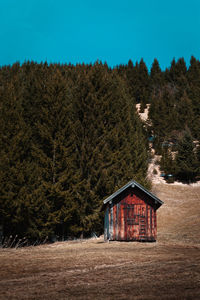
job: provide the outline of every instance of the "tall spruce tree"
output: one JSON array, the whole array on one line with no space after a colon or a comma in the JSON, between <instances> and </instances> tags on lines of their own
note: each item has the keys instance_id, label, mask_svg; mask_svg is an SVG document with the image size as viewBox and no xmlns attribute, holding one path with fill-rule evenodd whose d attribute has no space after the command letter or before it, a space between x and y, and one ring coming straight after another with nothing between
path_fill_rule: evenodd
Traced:
<instances>
[{"instance_id":1,"label":"tall spruce tree","mask_svg":"<svg viewBox=\"0 0 200 300\"><path fill-rule=\"evenodd\" d=\"M12 77L5 83L4 81L3 92L1 95L1 101L0 120L1 126L0 168L1 172L0 181L1 196L0 197L0 208L1 220L4 230L4 234L17 234L22 235L26 234L31 222L30 218L32 207L31 209L30 194L34 188L33 167L30 157L31 143L31 131L28 125L24 122L22 102L23 98L21 84L17 77L17 71L18 67L14 66Z\"/></svg>"},{"instance_id":2,"label":"tall spruce tree","mask_svg":"<svg viewBox=\"0 0 200 300\"><path fill-rule=\"evenodd\" d=\"M145 142L141 124L135 112L135 108L133 100L129 95L123 80L115 73L110 73L108 69L101 64L96 63L93 68L84 70L82 77L78 77L78 85L75 105L77 114L76 131L77 137L76 141L80 156L79 160L80 164L79 168L80 172L79 182L74 187L77 196L77 200L81 205L80 209L84 208L80 228L83 227L84 231L98 229L100 220L98 211L101 206L102 199L116 189L135 176L140 182L145 183L145 179L147 166L147 155Z\"/></svg>"},{"instance_id":3,"label":"tall spruce tree","mask_svg":"<svg viewBox=\"0 0 200 300\"><path fill-rule=\"evenodd\" d=\"M139 87L139 95L141 106L142 107L141 111L143 111L146 106L147 103L149 103L150 91L150 85L149 79L148 70L145 63L143 59L142 58L138 66L138 70L139 82L140 82Z\"/></svg>"},{"instance_id":4,"label":"tall spruce tree","mask_svg":"<svg viewBox=\"0 0 200 300\"><path fill-rule=\"evenodd\" d=\"M153 97L158 96L161 92L164 81L164 79L159 63L157 59L154 59L151 69L150 74L150 75L151 93Z\"/></svg>"},{"instance_id":5,"label":"tall spruce tree","mask_svg":"<svg viewBox=\"0 0 200 300\"><path fill-rule=\"evenodd\" d=\"M197 158L195 154L193 140L190 132L188 130L184 133L183 137L179 142L177 148L178 152L176 156L176 161L177 171L176 176L178 180L189 182L194 181L198 173L198 163Z\"/></svg>"},{"instance_id":6,"label":"tall spruce tree","mask_svg":"<svg viewBox=\"0 0 200 300\"><path fill-rule=\"evenodd\" d=\"M43 234L56 234L54 233L65 234L71 225L71 221L77 209L73 201L70 187L73 182L73 178L76 177L76 172L74 160L76 155L74 144L74 139L72 127L73 122L72 99L71 90L62 76L58 68L51 66L44 78L37 82L37 93L35 96L35 107L41 108L37 111L33 128L33 135L34 143L32 149L32 153L33 160L36 165L37 175L37 189L35 189L33 197L37 199L37 207L41 203L45 209L38 217L38 224L40 224L40 230L44 232Z\"/></svg>"},{"instance_id":7,"label":"tall spruce tree","mask_svg":"<svg viewBox=\"0 0 200 300\"><path fill-rule=\"evenodd\" d=\"M190 65L187 73L187 77L189 84L189 85L187 93L192 102L193 117L192 122L191 130L193 135L199 140L200 138L199 123L200 125L200 61L196 59L196 58L192 56L190 61Z\"/></svg>"}]
</instances>

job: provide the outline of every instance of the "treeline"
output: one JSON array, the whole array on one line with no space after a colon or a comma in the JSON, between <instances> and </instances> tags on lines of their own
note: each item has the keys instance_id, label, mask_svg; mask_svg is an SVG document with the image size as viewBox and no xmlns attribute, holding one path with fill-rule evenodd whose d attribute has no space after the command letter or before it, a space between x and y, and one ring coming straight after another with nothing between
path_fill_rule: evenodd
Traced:
<instances>
[{"instance_id":1,"label":"treeline","mask_svg":"<svg viewBox=\"0 0 200 300\"><path fill-rule=\"evenodd\" d=\"M28 62L21 65L17 63L11 66L5 66L0 68L0 200L0 223L3 227L5 235L16 234L32 239L42 239L55 235L68 237L73 236L88 235L92 232L102 233L103 225L100 209L104 198L132 178L148 187L149 184L146 179L148 163L148 137L152 138L154 148L158 154L163 154L162 167L166 173L175 172L175 161L171 154L176 154L176 170L179 180L194 180L199 173L199 151L198 142L200 138L200 62L192 56L189 69L182 58L177 61L173 60L169 69L162 71L156 58L149 73L143 60L135 64L130 60L127 65L120 65L114 68L109 68L106 63L67 65ZM136 103L141 103L141 112L146 108L146 103L150 104L149 121L144 127L136 112ZM189 166L183 165L183 161L188 155L185 150L185 139L194 158L187 160ZM177 149L171 151L171 146ZM177 148L181 144L182 148Z\"/></svg>"},{"instance_id":2,"label":"treeline","mask_svg":"<svg viewBox=\"0 0 200 300\"><path fill-rule=\"evenodd\" d=\"M102 214L100 210L103 199L132 178L147 186L146 175L148 161L147 142L142 124L136 112L134 99L130 94L126 83L118 74L117 70L112 70L106 65L98 62L93 65L76 65L40 64L28 62L21 65L17 64L0 68L0 99L1 103L0 118L1 139L0 144L0 207L1 225L3 225L4 235L17 234L33 240L52 236L79 237L82 233L86 236L93 232L102 233Z\"/></svg>"},{"instance_id":3,"label":"treeline","mask_svg":"<svg viewBox=\"0 0 200 300\"><path fill-rule=\"evenodd\" d=\"M168 181L179 180L185 182L192 182L200 179L200 148L199 144L200 140L200 61L192 56L188 69L183 58L177 60L173 59L170 67L163 71L160 68L158 60L155 59L149 72L143 60L133 65L132 61L129 61L128 65L121 65L117 68L120 75L126 82L130 93L135 99L137 103L141 103L141 113L146 107L146 103L150 104L149 117L147 129L149 138L152 142L157 154L162 155L161 168L165 177Z\"/></svg>"},{"instance_id":4,"label":"treeline","mask_svg":"<svg viewBox=\"0 0 200 300\"><path fill-rule=\"evenodd\" d=\"M185 183L189 183L194 182L200 179L200 150L199 141L194 141L191 134L190 130L186 129L180 133L178 138L173 144L172 142L168 144L163 144L162 155L160 165L162 172L162 176L163 175L167 182L171 183L177 180Z\"/></svg>"},{"instance_id":5,"label":"treeline","mask_svg":"<svg viewBox=\"0 0 200 300\"><path fill-rule=\"evenodd\" d=\"M177 60L173 59L170 68L168 68L164 71L161 70L158 60L155 59L149 72L143 60L142 60L134 65L130 59L127 65L121 65L117 67L118 72L120 75L127 83L131 96L135 99L136 103L141 103L141 111L144 111L147 103L151 104L149 115L149 131L154 133L154 145L158 153L162 147L162 143L170 139L177 138L180 132L186 128L189 128L194 139L200 140L200 132L199 128L200 124L200 61L192 56L188 69L183 58Z\"/></svg>"},{"instance_id":6,"label":"treeline","mask_svg":"<svg viewBox=\"0 0 200 300\"><path fill-rule=\"evenodd\" d=\"M187 68L183 57L177 61L173 60L170 68L165 70L165 72L160 72L158 62L155 60L151 70L152 89L151 102L149 117L151 123L149 127L154 137L154 147L158 154L162 154L161 167L168 181L178 180L189 183L200 179L200 160L199 153L200 149L199 145L200 139L200 61L191 56L189 68ZM173 175L169 179L168 175Z\"/></svg>"}]
</instances>

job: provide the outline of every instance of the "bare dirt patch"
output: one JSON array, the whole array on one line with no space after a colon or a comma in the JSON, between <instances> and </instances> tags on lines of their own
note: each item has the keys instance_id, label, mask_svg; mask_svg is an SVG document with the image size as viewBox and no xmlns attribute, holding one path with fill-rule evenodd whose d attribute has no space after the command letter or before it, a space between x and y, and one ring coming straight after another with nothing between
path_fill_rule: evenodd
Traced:
<instances>
[{"instance_id":1,"label":"bare dirt patch","mask_svg":"<svg viewBox=\"0 0 200 300\"><path fill-rule=\"evenodd\" d=\"M143 113L140 112L140 109L141 105L139 102L137 105L136 103L136 108L139 115L142 121L144 121L144 122L148 120L148 116L149 112L150 104L145 105L148 107L145 108Z\"/></svg>"},{"instance_id":2,"label":"bare dirt patch","mask_svg":"<svg viewBox=\"0 0 200 300\"><path fill-rule=\"evenodd\" d=\"M158 211L158 239L157 243L117 242L104 243L102 238L89 240L64 242L41 246L17 249L0 249L0 299L120 299L199 299L200 291L200 225L199 221L200 203L199 197L200 187L179 187L159 184L154 186L154 191L165 203Z\"/></svg>"}]
</instances>

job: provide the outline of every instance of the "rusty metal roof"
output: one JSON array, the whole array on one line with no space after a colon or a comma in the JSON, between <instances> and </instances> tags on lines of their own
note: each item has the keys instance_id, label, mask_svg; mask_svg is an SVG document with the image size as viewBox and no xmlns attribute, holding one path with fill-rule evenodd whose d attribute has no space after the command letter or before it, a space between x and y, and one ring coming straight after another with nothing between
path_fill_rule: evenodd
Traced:
<instances>
[{"instance_id":1,"label":"rusty metal roof","mask_svg":"<svg viewBox=\"0 0 200 300\"><path fill-rule=\"evenodd\" d=\"M160 207L164 202L162 201L153 194L147 190L141 185L135 181L133 180L132 180L129 182L121 188L115 192L103 201L103 206L110 201L111 201L117 196L130 187L134 188L136 187L143 191L145 193L152 198L155 202L155 204L159 204L158 206Z\"/></svg>"}]
</instances>

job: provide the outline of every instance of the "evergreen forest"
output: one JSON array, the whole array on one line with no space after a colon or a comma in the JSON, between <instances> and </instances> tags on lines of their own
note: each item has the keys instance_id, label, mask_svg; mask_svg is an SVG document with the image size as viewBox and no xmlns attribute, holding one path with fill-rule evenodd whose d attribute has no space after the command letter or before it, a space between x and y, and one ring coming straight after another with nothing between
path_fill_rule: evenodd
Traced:
<instances>
[{"instance_id":1,"label":"evergreen forest","mask_svg":"<svg viewBox=\"0 0 200 300\"><path fill-rule=\"evenodd\" d=\"M147 179L147 169L150 158L149 143L150 138L157 154L162 155L161 168L167 174L172 173L177 180L188 182L199 180L200 170L200 62L192 56L188 68L183 58L172 62L170 68L162 71L156 58L149 72L143 59L135 64L130 60L127 65L121 65L111 68L105 63L97 62L93 64L54 64L27 62L22 64L16 63L11 66L0 67L0 214L0 223L3 227L4 235L17 235L32 240L49 238L56 236L64 238L84 236L89 236L93 232L100 235L103 230L103 216L101 209L103 199L132 179L150 189L151 184ZM141 103L140 109L142 113L150 103L148 122L142 122L136 110L136 103Z\"/></svg>"}]
</instances>

